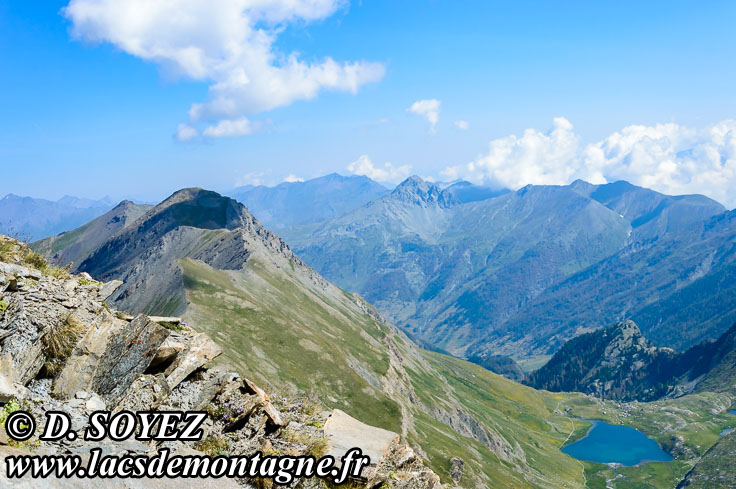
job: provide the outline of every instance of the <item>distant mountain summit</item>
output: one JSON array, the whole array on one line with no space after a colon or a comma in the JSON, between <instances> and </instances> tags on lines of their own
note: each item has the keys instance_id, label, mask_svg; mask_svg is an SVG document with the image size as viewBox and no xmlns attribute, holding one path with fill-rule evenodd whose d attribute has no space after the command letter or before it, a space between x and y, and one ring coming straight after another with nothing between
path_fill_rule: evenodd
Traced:
<instances>
[{"instance_id":1,"label":"distant mountain summit","mask_svg":"<svg viewBox=\"0 0 736 489\"><path fill-rule=\"evenodd\" d=\"M432 183L426 182L419 177L415 175L408 178L397 186L391 193L388 198L392 200L422 207L426 207L435 205L446 209L461 202L451 193L444 191L438 186Z\"/></svg>"},{"instance_id":2,"label":"distant mountain summit","mask_svg":"<svg viewBox=\"0 0 736 489\"><path fill-rule=\"evenodd\" d=\"M458 181L450 184L444 188L445 192L452 194L456 199L463 203L475 202L488 199L502 195L510 191L507 189L501 189L497 190L487 187L475 185L466 181Z\"/></svg>"},{"instance_id":3,"label":"distant mountain summit","mask_svg":"<svg viewBox=\"0 0 736 489\"><path fill-rule=\"evenodd\" d=\"M720 203L702 195L689 195L671 196L633 185L625 181L619 181L603 185L593 185L579 180L570 185L573 189L599 202L618 213L631 222L633 231L638 239L647 239L659 236L681 232L694 222L699 222L726 211Z\"/></svg>"},{"instance_id":4,"label":"distant mountain summit","mask_svg":"<svg viewBox=\"0 0 736 489\"><path fill-rule=\"evenodd\" d=\"M250 186L240 187L227 194L246 205L250 211L265 225L271 228L278 229L290 226L314 224L340 216L388 193L389 189L365 176L344 176L334 173L302 182L284 182L274 187L258 186Z\"/></svg>"},{"instance_id":5,"label":"distant mountain summit","mask_svg":"<svg viewBox=\"0 0 736 489\"><path fill-rule=\"evenodd\" d=\"M233 199L199 188L191 188L178 191L111 236L79 264L78 269L104 280L120 279L126 284L110 298L121 307L138 312L156 312L160 314L180 314L186 309L187 304L181 277L181 269L176 264L177 260L189 257L222 269L240 269L245 263L250 253L249 247L256 244L266 246L278 239L263 228L243 205ZM286 249L286 245L280 244L276 248Z\"/></svg>"}]
</instances>

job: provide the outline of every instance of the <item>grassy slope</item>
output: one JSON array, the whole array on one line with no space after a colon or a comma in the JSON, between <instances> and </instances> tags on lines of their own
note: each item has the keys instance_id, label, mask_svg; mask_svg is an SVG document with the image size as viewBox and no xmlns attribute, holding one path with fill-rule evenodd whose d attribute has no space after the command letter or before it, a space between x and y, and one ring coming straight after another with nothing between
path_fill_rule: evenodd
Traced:
<instances>
[{"instance_id":1,"label":"grassy slope","mask_svg":"<svg viewBox=\"0 0 736 489\"><path fill-rule=\"evenodd\" d=\"M386 334L367 316L359 317L346 308L337 307L270 272L252 259L245 273L220 271L194 260L183 260L184 280L192 306L188 314L198 328L206 332L225 348L225 359L241 370L257 377L260 382L273 384L282 392L286 385L300 391L317 393L323 401L352 413L364 421L395 431L400 429L400 412L398 406L384 395L380 390L349 367L350 358L356 359L367 369L366 377L373 377L375 385L388 369L388 359L379 348L368 348L369 344L380 345L381 335ZM355 341L351 335L363 335L364 341Z\"/></svg>"},{"instance_id":2,"label":"grassy slope","mask_svg":"<svg viewBox=\"0 0 736 489\"><path fill-rule=\"evenodd\" d=\"M617 487L637 487L646 479L656 487L674 487L695 461L717 438L717 434L730 420L708 413L715 406L729 406L733 399L727 395L706 394L660 403L626 405L608 402L603 403L579 394L555 394L524 387L462 360L414 348L408 340L358 310L352 297L331 287L304 287L303 278L288 262L276 267L269 261L252 256L242 271L224 272L190 259L180 260L190 305L186 316L199 329L206 331L225 348L225 360L247 375L272 384L277 392L287 387L318 396L325 405L343 409L365 422L400 432L426 455L428 463L448 482L450 458L458 456L466 461L466 474L460 484L464 487L586 487L605 487L605 480L616 476L609 467L579 462L559 452L559 447L585 434L588 424L560 414L568 406L574 415L636 426L665 446L675 435L684 438L685 454L676 462L623 469L627 477L617 479ZM473 439L461 435L431 415L438 408L448 412L463 411L485 428L509 443L509 449L524 456L499 457L492 449ZM386 382L384 377L391 371L388 345L395 345L405 377ZM417 399L409 403L407 391Z\"/></svg>"}]
</instances>

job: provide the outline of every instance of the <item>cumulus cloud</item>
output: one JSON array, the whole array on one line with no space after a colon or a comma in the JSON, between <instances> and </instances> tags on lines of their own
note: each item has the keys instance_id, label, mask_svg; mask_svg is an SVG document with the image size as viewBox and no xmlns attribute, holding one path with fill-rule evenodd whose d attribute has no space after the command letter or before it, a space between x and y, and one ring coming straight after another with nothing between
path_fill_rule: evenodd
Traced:
<instances>
[{"instance_id":1,"label":"cumulus cloud","mask_svg":"<svg viewBox=\"0 0 736 489\"><path fill-rule=\"evenodd\" d=\"M463 120L458 120L454 122L454 125L459 129L464 131L469 129L469 124L467 121Z\"/></svg>"},{"instance_id":2,"label":"cumulus cloud","mask_svg":"<svg viewBox=\"0 0 736 489\"><path fill-rule=\"evenodd\" d=\"M425 99L414 102L407 110L407 112L424 117L430 124L431 131L434 131L439 120L439 113L441 102L436 99Z\"/></svg>"},{"instance_id":3,"label":"cumulus cloud","mask_svg":"<svg viewBox=\"0 0 736 489\"><path fill-rule=\"evenodd\" d=\"M354 174L360 175L364 175L374 180L381 182L386 182L397 183L405 179L410 175L411 169L411 165L405 165L394 167L391 162L387 162L382 166L374 166L370 158L366 155L362 155L356 161L349 164L347 170Z\"/></svg>"},{"instance_id":4,"label":"cumulus cloud","mask_svg":"<svg viewBox=\"0 0 736 489\"><path fill-rule=\"evenodd\" d=\"M513 135L491 141L488 153L462 167L452 167L442 173L445 178L463 178L497 187L504 187L516 189L528 184L566 184L575 176L583 172L578 158L579 142L572 125L566 118L554 118L552 130L544 132L528 128L521 136ZM599 182L601 179L598 175L586 174L588 180Z\"/></svg>"},{"instance_id":5,"label":"cumulus cloud","mask_svg":"<svg viewBox=\"0 0 736 489\"><path fill-rule=\"evenodd\" d=\"M596 168L611 181L621 179L670 194L703 193L732 208L736 205L736 120L726 120L701 129L695 129L671 123L652 126L629 126L584 149L583 159L589 165Z\"/></svg>"},{"instance_id":6,"label":"cumulus cloud","mask_svg":"<svg viewBox=\"0 0 736 489\"><path fill-rule=\"evenodd\" d=\"M304 178L299 177L292 173L290 174L284 178L284 182L292 183L299 182L304 182Z\"/></svg>"},{"instance_id":7,"label":"cumulus cloud","mask_svg":"<svg viewBox=\"0 0 736 489\"><path fill-rule=\"evenodd\" d=\"M166 71L192 79L209 82L209 101L192 104L189 111L190 125L206 122L215 123L209 127L216 128L222 120L238 121L247 114L254 114L290 104L294 101L312 99L322 90L335 90L356 93L361 85L380 80L386 71L381 63L356 61L352 62L338 62L329 57L317 62L305 62L295 53L279 53L274 46L279 33L286 24L324 19L343 6L345 0L170 0L163 2L152 2L148 0L72 0L62 13L72 22L72 36L91 42L109 42L125 52L160 65ZM201 135L220 134L216 129L204 129ZM182 136L193 134L185 128Z\"/></svg>"},{"instance_id":8,"label":"cumulus cloud","mask_svg":"<svg viewBox=\"0 0 736 489\"><path fill-rule=\"evenodd\" d=\"M669 194L701 193L710 196L731 208L736 206L736 137L736 120L729 120L698 129L671 123L651 126L634 125L626 127L595 143L582 145L570 122L563 118L555 118L552 129L546 132L528 128L521 136L513 135L491 141L488 152L468 164L445 169L442 173L444 178L463 178L479 183L516 189L528 184L544 184L563 185L579 178L595 184L623 180Z\"/></svg>"}]
</instances>

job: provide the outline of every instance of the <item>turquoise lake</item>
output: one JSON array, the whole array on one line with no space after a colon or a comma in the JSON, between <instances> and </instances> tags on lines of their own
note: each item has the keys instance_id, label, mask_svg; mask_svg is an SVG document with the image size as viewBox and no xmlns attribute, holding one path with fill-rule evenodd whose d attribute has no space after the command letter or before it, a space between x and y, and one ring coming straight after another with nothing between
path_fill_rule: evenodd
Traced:
<instances>
[{"instance_id":1,"label":"turquoise lake","mask_svg":"<svg viewBox=\"0 0 736 489\"><path fill-rule=\"evenodd\" d=\"M639 431L630 427L611 425L602 421L588 420L594 425L584 438L562 448L561 451L577 459L600 463L616 463L626 466L632 466L647 462L660 461L672 461L672 457L661 449L656 442Z\"/></svg>"}]
</instances>

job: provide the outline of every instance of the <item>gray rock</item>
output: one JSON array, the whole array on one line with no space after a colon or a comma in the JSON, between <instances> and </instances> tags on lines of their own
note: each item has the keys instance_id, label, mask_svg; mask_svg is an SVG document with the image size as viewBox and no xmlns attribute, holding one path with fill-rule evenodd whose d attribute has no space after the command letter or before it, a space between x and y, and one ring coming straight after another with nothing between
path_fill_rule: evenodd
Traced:
<instances>
[{"instance_id":1,"label":"gray rock","mask_svg":"<svg viewBox=\"0 0 736 489\"><path fill-rule=\"evenodd\" d=\"M7 275L12 275L21 277L26 278L31 278L35 280L40 280L42 276L41 272L37 270L29 268L24 267L19 265L0 262L0 273Z\"/></svg>"},{"instance_id":2,"label":"gray rock","mask_svg":"<svg viewBox=\"0 0 736 489\"><path fill-rule=\"evenodd\" d=\"M12 372L13 374L12 363L10 356L0 356L0 402L4 403L15 397L17 393L13 383Z\"/></svg>"},{"instance_id":3,"label":"gray rock","mask_svg":"<svg viewBox=\"0 0 736 489\"><path fill-rule=\"evenodd\" d=\"M212 341L207 335L200 333L196 333L190 337L188 349L178 355L166 372L167 376L166 379L170 387L174 388L194 371L210 362L222 353L222 348Z\"/></svg>"},{"instance_id":4,"label":"gray rock","mask_svg":"<svg viewBox=\"0 0 736 489\"><path fill-rule=\"evenodd\" d=\"M170 331L151 321L147 316L139 315L122 331L111 339L100 361L91 385L91 389L112 405L116 404L123 396L125 392L139 374L143 373L152 361L158 348L164 342Z\"/></svg>"},{"instance_id":5,"label":"gray rock","mask_svg":"<svg viewBox=\"0 0 736 489\"><path fill-rule=\"evenodd\" d=\"M91 413L92 412L106 409L106 404L100 397L95 394L93 394L90 398L86 400L85 407L86 411Z\"/></svg>"},{"instance_id":6,"label":"gray rock","mask_svg":"<svg viewBox=\"0 0 736 489\"><path fill-rule=\"evenodd\" d=\"M450 475L454 483L457 485L460 481L464 472L464 464L465 464L463 459L458 457L453 457L451 460Z\"/></svg>"},{"instance_id":7,"label":"gray rock","mask_svg":"<svg viewBox=\"0 0 736 489\"><path fill-rule=\"evenodd\" d=\"M394 443L398 441L399 435L393 432L365 424L338 409L334 409L324 426L324 433L328 441L327 454L333 456L338 461L352 448L357 447L361 448L363 454L370 457L372 466L376 465L388 452Z\"/></svg>"},{"instance_id":8,"label":"gray rock","mask_svg":"<svg viewBox=\"0 0 736 489\"><path fill-rule=\"evenodd\" d=\"M67 361L64 368L54 384L53 393L54 397L61 399L70 399L79 391L91 391L92 381L97 371L100 361L107 350L110 340L119 334L126 323L117 319L109 314L103 313L101 319L90 327L77 345L71 357Z\"/></svg>"},{"instance_id":9,"label":"gray rock","mask_svg":"<svg viewBox=\"0 0 736 489\"><path fill-rule=\"evenodd\" d=\"M156 375L140 375L130 386L122 399L118 404L116 409L121 410L139 411L157 409L169 396L171 392L165 378L162 374Z\"/></svg>"},{"instance_id":10,"label":"gray rock","mask_svg":"<svg viewBox=\"0 0 736 489\"><path fill-rule=\"evenodd\" d=\"M98 292L98 296L100 300L104 300L111 296L123 283L122 281L118 280L112 280L112 281L105 283L100 287Z\"/></svg>"},{"instance_id":11,"label":"gray rock","mask_svg":"<svg viewBox=\"0 0 736 489\"><path fill-rule=\"evenodd\" d=\"M7 280L7 284L5 287L5 291L10 292L14 292L18 291L19 288L17 278L13 276L10 276Z\"/></svg>"}]
</instances>

